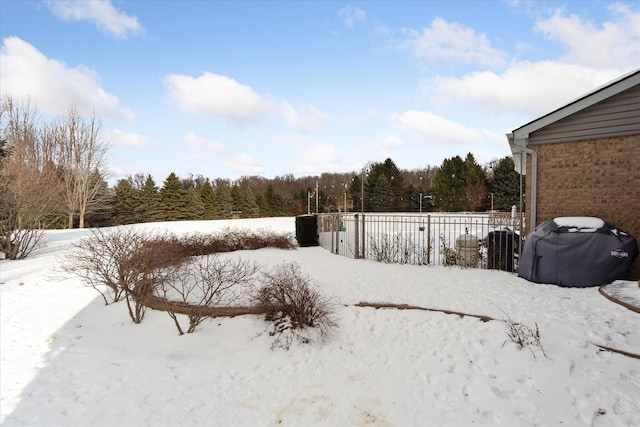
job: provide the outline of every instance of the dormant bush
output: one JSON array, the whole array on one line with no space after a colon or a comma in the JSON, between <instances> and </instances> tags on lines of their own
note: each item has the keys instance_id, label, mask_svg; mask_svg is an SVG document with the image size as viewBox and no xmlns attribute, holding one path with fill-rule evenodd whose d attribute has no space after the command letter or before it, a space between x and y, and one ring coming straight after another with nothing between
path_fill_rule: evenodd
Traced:
<instances>
[{"instance_id":1,"label":"dormant bush","mask_svg":"<svg viewBox=\"0 0 640 427\"><path fill-rule=\"evenodd\" d=\"M540 331L537 324L533 327L514 321L508 314L505 321L506 325L506 329L505 331L510 341L511 341L517 345L519 349L528 348L536 358L536 354L539 350L546 358L546 353L540 340L541 338Z\"/></svg>"},{"instance_id":2,"label":"dormant bush","mask_svg":"<svg viewBox=\"0 0 640 427\"><path fill-rule=\"evenodd\" d=\"M334 313L334 303L313 286L308 275L302 272L298 264L294 262L285 262L272 270L264 273L261 285L254 292L253 300L255 304L266 312L266 320L273 322L273 330L269 333L276 338L271 348L278 347L288 349L294 338L298 338L301 342L311 342L315 336L325 339L337 326Z\"/></svg>"},{"instance_id":3,"label":"dormant bush","mask_svg":"<svg viewBox=\"0 0 640 427\"><path fill-rule=\"evenodd\" d=\"M182 264L172 280L163 280L156 288L156 294L162 299L165 309L173 321L180 335L184 335L184 330L180 323L176 309L180 308L187 316L189 323L186 333L191 333L195 331L197 326L208 316L212 308L232 305L242 300L255 277L259 267L254 263L238 259L223 258L217 255L206 255L193 258Z\"/></svg>"},{"instance_id":4,"label":"dormant bush","mask_svg":"<svg viewBox=\"0 0 640 427\"><path fill-rule=\"evenodd\" d=\"M145 315L147 299L155 295L164 300L164 305L181 333L182 329L178 321L170 298L174 298L190 311L188 332L192 332L207 315L209 308L232 295L231 288L238 289L257 272L255 265L243 262L223 261L206 255L243 249L256 249L266 247L289 249L296 246L289 234L260 230L256 232L251 231L226 229L219 233L178 236L168 232L164 233L138 230L132 226L106 230L94 229L91 236L78 242L63 262L62 270L81 278L100 293L106 304L125 299L131 320L139 324Z\"/></svg>"},{"instance_id":5,"label":"dormant bush","mask_svg":"<svg viewBox=\"0 0 640 427\"><path fill-rule=\"evenodd\" d=\"M170 234L156 235L129 227L124 227L106 231L99 229L92 230L92 236L79 241L67 256L62 265L63 270L83 279L101 294L106 304L125 299L131 319L136 323L140 323L145 313L145 299L153 293L154 287L163 282L172 280L178 266L184 256L179 246L166 244L175 238Z\"/></svg>"}]
</instances>

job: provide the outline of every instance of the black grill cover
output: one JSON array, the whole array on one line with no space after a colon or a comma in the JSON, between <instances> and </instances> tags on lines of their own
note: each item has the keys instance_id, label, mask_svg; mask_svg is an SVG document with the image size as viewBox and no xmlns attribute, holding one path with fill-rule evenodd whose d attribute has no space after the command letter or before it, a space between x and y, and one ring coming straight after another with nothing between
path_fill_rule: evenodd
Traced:
<instances>
[{"instance_id":1,"label":"black grill cover","mask_svg":"<svg viewBox=\"0 0 640 427\"><path fill-rule=\"evenodd\" d=\"M534 282L555 284L567 287L584 287L606 284L625 277L639 252L637 242L633 237L609 224L602 222L602 227L585 231L576 227L562 226L568 218L561 218L565 221L559 221L560 225L554 221L545 221L527 236L520 259L518 276Z\"/></svg>"}]
</instances>

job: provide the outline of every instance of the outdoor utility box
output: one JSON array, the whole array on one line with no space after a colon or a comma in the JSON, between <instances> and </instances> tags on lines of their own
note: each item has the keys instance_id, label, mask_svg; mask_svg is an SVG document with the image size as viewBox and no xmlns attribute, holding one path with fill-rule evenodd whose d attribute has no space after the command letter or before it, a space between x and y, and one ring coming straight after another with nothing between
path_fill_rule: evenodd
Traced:
<instances>
[{"instance_id":1,"label":"outdoor utility box","mask_svg":"<svg viewBox=\"0 0 640 427\"><path fill-rule=\"evenodd\" d=\"M301 247L319 246L319 240L317 219L317 215L303 215L296 217L296 239Z\"/></svg>"},{"instance_id":2,"label":"outdoor utility box","mask_svg":"<svg viewBox=\"0 0 640 427\"><path fill-rule=\"evenodd\" d=\"M513 272L517 270L516 260L520 250L522 242L520 235L508 229L489 232L483 243L487 249L487 269L497 269L510 272Z\"/></svg>"},{"instance_id":3,"label":"outdoor utility box","mask_svg":"<svg viewBox=\"0 0 640 427\"><path fill-rule=\"evenodd\" d=\"M456 238L457 264L464 267L475 267L477 266L479 251L479 245L478 238L473 235L466 234Z\"/></svg>"}]
</instances>

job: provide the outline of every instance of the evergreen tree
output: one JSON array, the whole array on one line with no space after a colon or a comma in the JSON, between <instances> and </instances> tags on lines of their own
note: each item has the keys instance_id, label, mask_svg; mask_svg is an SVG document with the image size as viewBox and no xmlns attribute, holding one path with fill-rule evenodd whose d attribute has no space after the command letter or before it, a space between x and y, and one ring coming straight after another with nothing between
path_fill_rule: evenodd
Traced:
<instances>
[{"instance_id":1,"label":"evergreen tree","mask_svg":"<svg viewBox=\"0 0 640 427\"><path fill-rule=\"evenodd\" d=\"M230 194L232 202L233 208L233 217L241 217L243 211L246 207L245 205L245 201L243 197L242 191L236 183L230 190Z\"/></svg>"},{"instance_id":2,"label":"evergreen tree","mask_svg":"<svg viewBox=\"0 0 640 427\"><path fill-rule=\"evenodd\" d=\"M435 196L434 205L440 210L446 212L453 212L462 211L464 207L464 194L463 190L465 185L464 172L464 163L460 155L444 160L440 168L436 174L433 189Z\"/></svg>"},{"instance_id":3,"label":"evergreen tree","mask_svg":"<svg viewBox=\"0 0 640 427\"><path fill-rule=\"evenodd\" d=\"M144 222L150 222L161 221L164 219L161 207L161 197L157 187L151 175L148 174L140 191L140 196L141 202L140 206L141 216Z\"/></svg>"},{"instance_id":4,"label":"evergreen tree","mask_svg":"<svg viewBox=\"0 0 640 427\"><path fill-rule=\"evenodd\" d=\"M319 210L324 213L328 213L337 211L337 207L335 198L328 194L323 190L318 190ZM314 210L315 198L316 197L312 197L311 203L312 211Z\"/></svg>"},{"instance_id":5,"label":"evergreen tree","mask_svg":"<svg viewBox=\"0 0 640 427\"><path fill-rule=\"evenodd\" d=\"M362 205L363 190L362 181L360 175L355 175L350 184L349 189L349 193L351 196L353 209L357 212L363 212Z\"/></svg>"},{"instance_id":6,"label":"evergreen tree","mask_svg":"<svg viewBox=\"0 0 640 427\"><path fill-rule=\"evenodd\" d=\"M163 215L164 219L168 221L174 221L190 219L189 205L191 204L191 200L187 191L182 186L180 179L172 172L163 183L163 186L160 191Z\"/></svg>"},{"instance_id":7,"label":"evergreen tree","mask_svg":"<svg viewBox=\"0 0 640 427\"><path fill-rule=\"evenodd\" d=\"M405 187L405 199L409 201L408 210L412 212L420 212L421 206L423 212L431 210L431 206L429 201L426 197L426 195L422 189L413 185L409 185ZM421 202L421 197L422 199L422 205Z\"/></svg>"},{"instance_id":8,"label":"evergreen tree","mask_svg":"<svg viewBox=\"0 0 640 427\"><path fill-rule=\"evenodd\" d=\"M120 179L115 187L114 206L113 210L114 220L115 224L130 224L139 222L138 210L140 205L140 196L138 190L135 190L131 184L127 179Z\"/></svg>"},{"instance_id":9,"label":"evergreen tree","mask_svg":"<svg viewBox=\"0 0 640 427\"><path fill-rule=\"evenodd\" d=\"M225 180L219 179L216 182L216 194L221 211L221 218L231 218L234 208L233 204L233 200L231 196L229 182Z\"/></svg>"},{"instance_id":10,"label":"evergreen tree","mask_svg":"<svg viewBox=\"0 0 640 427\"><path fill-rule=\"evenodd\" d=\"M476 161L472 153L468 153L464 161L463 173L464 175L464 185L463 192L465 200L464 206L465 210L474 212L486 207L487 183L486 175L484 170Z\"/></svg>"},{"instance_id":11,"label":"evergreen tree","mask_svg":"<svg viewBox=\"0 0 640 427\"><path fill-rule=\"evenodd\" d=\"M200 198L203 204L204 210L203 218L206 220L210 220L220 218L221 214L221 210L220 205L218 202L217 195L208 179L206 180L202 186L200 193Z\"/></svg>"},{"instance_id":12,"label":"evergreen tree","mask_svg":"<svg viewBox=\"0 0 640 427\"><path fill-rule=\"evenodd\" d=\"M91 206L91 208L87 213L86 222L89 227L102 227L111 226L114 212L114 195L107 183L103 178L103 177L96 173L92 178L100 181L100 185L97 186L96 197L105 202L103 204Z\"/></svg>"},{"instance_id":13,"label":"evergreen tree","mask_svg":"<svg viewBox=\"0 0 640 427\"><path fill-rule=\"evenodd\" d=\"M501 211L509 211L514 205L518 206L520 198L520 178L519 173L515 171L514 159L510 156L507 156L499 161L493 169L493 175L489 182L491 192L493 196L493 209ZM522 190L524 194L524 181Z\"/></svg>"},{"instance_id":14,"label":"evergreen tree","mask_svg":"<svg viewBox=\"0 0 640 427\"><path fill-rule=\"evenodd\" d=\"M187 215L189 220L198 220L203 219L205 210L204 205L201 200L199 194L194 187L190 187L187 191L188 191L189 202L187 206Z\"/></svg>"},{"instance_id":15,"label":"evergreen tree","mask_svg":"<svg viewBox=\"0 0 640 427\"><path fill-rule=\"evenodd\" d=\"M404 199L404 177L393 161L389 158L382 163L374 163L371 167L365 187L365 210L389 212L407 210L407 205ZM386 194L385 198L382 202L380 198L380 192ZM378 183L384 178L387 183ZM387 186L390 187L390 193L387 195Z\"/></svg>"},{"instance_id":16,"label":"evergreen tree","mask_svg":"<svg viewBox=\"0 0 640 427\"><path fill-rule=\"evenodd\" d=\"M282 216L286 215L287 207L286 201L281 195L276 192L271 184L269 184L265 192L263 197L264 203L264 207L265 213L261 216Z\"/></svg>"},{"instance_id":17,"label":"evergreen tree","mask_svg":"<svg viewBox=\"0 0 640 427\"><path fill-rule=\"evenodd\" d=\"M266 201L265 194L260 194L256 195L256 203L258 207L259 211L259 217L269 217L274 216L269 213L269 209Z\"/></svg>"},{"instance_id":18,"label":"evergreen tree","mask_svg":"<svg viewBox=\"0 0 640 427\"><path fill-rule=\"evenodd\" d=\"M385 175L380 175L371 189L371 209L375 212L390 212L394 211L394 196L392 184L389 181Z\"/></svg>"},{"instance_id":19,"label":"evergreen tree","mask_svg":"<svg viewBox=\"0 0 640 427\"><path fill-rule=\"evenodd\" d=\"M242 193L242 201L243 209L241 214L241 218L255 218L259 217L259 208L254 195L250 187L247 187Z\"/></svg>"}]
</instances>

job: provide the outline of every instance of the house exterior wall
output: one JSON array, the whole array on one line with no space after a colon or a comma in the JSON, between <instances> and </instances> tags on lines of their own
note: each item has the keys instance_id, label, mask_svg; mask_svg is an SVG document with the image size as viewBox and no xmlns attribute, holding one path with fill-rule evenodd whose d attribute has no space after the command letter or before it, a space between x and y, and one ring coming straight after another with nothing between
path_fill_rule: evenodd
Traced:
<instances>
[{"instance_id":1,"label":"house exterior wall","mask_svg":"<svg viewBox=\"0 0 640 427\"><path fill-rule=\"evenodd\" d=\"M561 216L588 216L599 217L627 232L640 241L640 133L635 135L566 142L534 144L530 143L529 147L537 152L538 162L537 205L536 214L538 223ZM640 279L640 258L634 263L629 279ZM531 194L531 174L527 173L527 195ZM527 171L531 171L531 157L527 156ZM527 223L528 232L537 225Z\"/></svg>"},{"instance_id":2,"label":"house exterior wall","mask_svg":"<svg viewBox=\"0 0 640 427\"><path fill-rule=\"evenodd\" d=\"M572 115L534 132L530 135L529 144L554 143L619 136L633 135L640 132L640 84Z\"/></svg>"}]
</instances>

